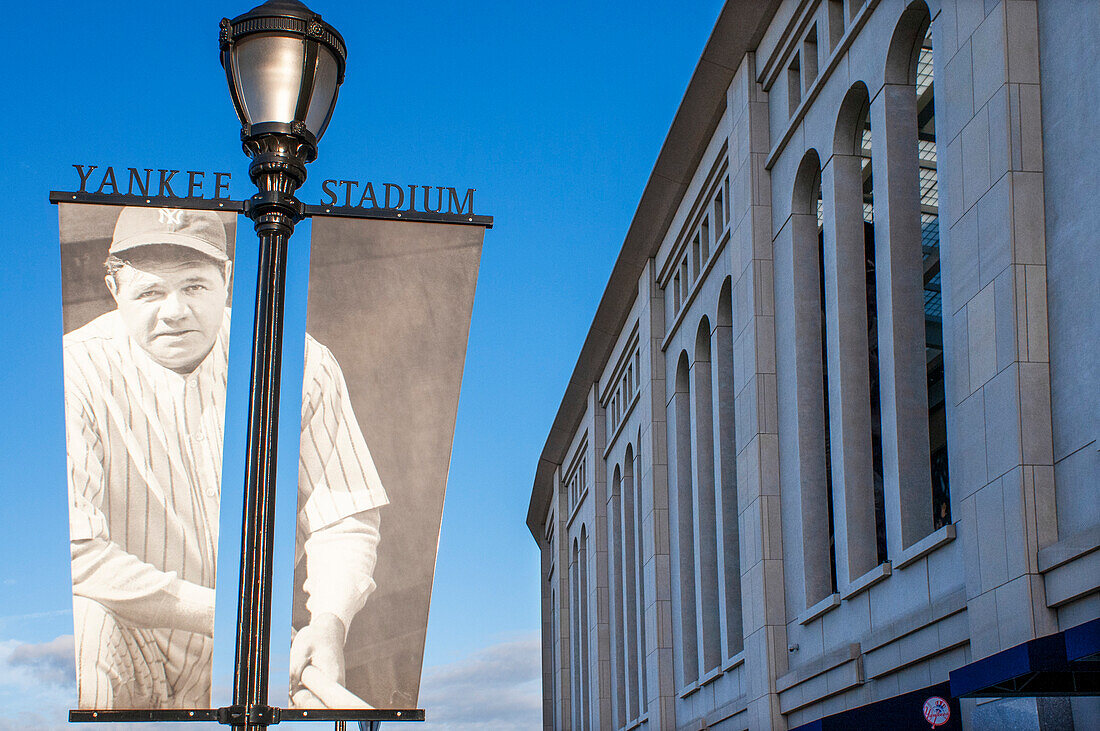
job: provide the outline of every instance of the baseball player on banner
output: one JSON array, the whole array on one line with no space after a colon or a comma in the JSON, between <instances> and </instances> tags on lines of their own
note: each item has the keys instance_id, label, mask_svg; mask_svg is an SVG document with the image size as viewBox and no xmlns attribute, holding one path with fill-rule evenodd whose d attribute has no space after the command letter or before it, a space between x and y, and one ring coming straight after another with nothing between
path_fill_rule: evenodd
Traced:
<instances>
[{"instance_id":1,"label":"baseball player on banner","mask_svg":"<svg viewBox=\"0 0 1100 731\"><path fill-rule=\"evenodd\" d=\"M117 307L64 337L64 368L72 566L79 708L201 708L210 706L214 596L230 316L227 304L232 265L227 254L225 227L216 213L183 209L124 208L117 219L106 260L105 284ZM343 647L350 622L371 593L379 536L379 508L389 502L352 410L342 372L329 350L306 335L296 561L305 561L310 623L297 632L291 647L292 687L305 675L343 683Z\"/></svg>"}]
</instances>

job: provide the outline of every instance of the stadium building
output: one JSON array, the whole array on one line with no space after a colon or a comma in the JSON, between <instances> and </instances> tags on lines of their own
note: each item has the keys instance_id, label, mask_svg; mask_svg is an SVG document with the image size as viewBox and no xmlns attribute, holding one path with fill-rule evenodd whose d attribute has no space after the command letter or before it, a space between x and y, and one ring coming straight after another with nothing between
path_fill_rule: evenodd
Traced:
<instances>
[{"instance_id":1,"label":"stadium building","mask_svg":"<svg viewBox=\"0 0 1100 731\"><path fill-rule=\"evenodd\" d=\"M1097 663L1100 646L1100 209L1098 197L1100 94L1093 57L1100 46L1100 5L1070 0L730 0L721 11L640 200L537 465L527 522L541 550L544 726L549 729L1095 728L1100 718Z\"/></svg>"}]
</instances>

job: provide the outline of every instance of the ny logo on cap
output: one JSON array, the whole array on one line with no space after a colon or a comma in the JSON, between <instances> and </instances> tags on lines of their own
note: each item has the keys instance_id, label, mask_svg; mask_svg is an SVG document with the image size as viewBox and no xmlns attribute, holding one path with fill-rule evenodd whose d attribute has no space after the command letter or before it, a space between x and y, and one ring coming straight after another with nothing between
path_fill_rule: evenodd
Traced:
<instances>
[{"instance_id":1,"label":"ny logo on cap","mask_svg":"<svg viewBox=\"0 0 1100 731\"><path fill-rule=\"evenodd\" d=\"M182 223L181 218L183 211L179 209L160 208L158 214L158 222L162 224L179 225Z\"/></svg>"}]
</instances>

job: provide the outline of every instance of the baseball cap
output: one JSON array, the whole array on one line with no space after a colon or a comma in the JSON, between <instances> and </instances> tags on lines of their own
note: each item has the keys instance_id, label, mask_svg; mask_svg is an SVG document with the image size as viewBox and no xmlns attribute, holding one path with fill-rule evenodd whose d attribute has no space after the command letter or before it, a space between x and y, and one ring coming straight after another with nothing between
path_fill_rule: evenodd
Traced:
<instances>
[{"instance_id":1,"label":"baseball cap","mask_svg":"<svg viewBox=\"0 0 1100 731\"><path fill-rule=\"evenodd\" d=\"M125 207L117 220L109 252L113 256L142 246L169 244L187 247L220 261L228 261L225 227L216 212L211 211L167 208Z\"/></svg>"}]
</instances>

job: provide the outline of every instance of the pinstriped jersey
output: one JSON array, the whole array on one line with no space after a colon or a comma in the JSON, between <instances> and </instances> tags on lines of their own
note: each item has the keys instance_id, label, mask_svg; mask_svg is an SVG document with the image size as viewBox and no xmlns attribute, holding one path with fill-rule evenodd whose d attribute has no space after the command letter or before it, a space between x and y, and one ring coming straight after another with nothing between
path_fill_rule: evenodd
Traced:
<instances>
[{"instance_id":1,"label":"pinstriped jersey","mask_svg":"<svg viewBox=\"0 0 1100 731\"><path fill-rule=\"evenodd\" d=\"M74 547L74 592L113 607L121 602L168 601L186 590L181 581L212 589L215 577L229 330L228 310L211 351L193 372L183 376L155 362L126 334L117 311L112 311L64 337L64 366L70 500L70 532ZM75 543L96 550L103 560L96 562L77 562Z\"/></svg>"},{"instance_id":2,"label":"pinstriped jersey","mask_svg":"<svg viewBox=\"0 0 1100 731\"><path fill-rule=\"evenodd\" d=\"M197 598L195 588L214 587L230 316L227 308L213 348L192 374L182 375L157 364L126 334L117 312L110 312L64 337L65 387L74 593L98 601L119 614L146 618L150 609ZM387 504L387 497L350 405L343 374L329 350L306 335L299 479L298 559L308 535L356 513ZM346 577L352 583L361 583L364 577Z\"/></svg>"},{"instance_id":3,"label":"pinstriped jersey","mask_svg":"<svg viewBox=\"0 0 1100 731\"><path fill-rule=\"evenodd\" d=\"M387 504L388 499L352 408L344 378L337 361L328 349L306 334L299 472L298 560L301 558L301 544L310 534L347 516Z\"/></svg>"}]
</instances>

